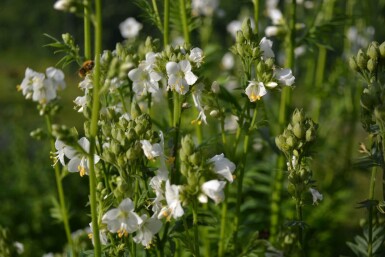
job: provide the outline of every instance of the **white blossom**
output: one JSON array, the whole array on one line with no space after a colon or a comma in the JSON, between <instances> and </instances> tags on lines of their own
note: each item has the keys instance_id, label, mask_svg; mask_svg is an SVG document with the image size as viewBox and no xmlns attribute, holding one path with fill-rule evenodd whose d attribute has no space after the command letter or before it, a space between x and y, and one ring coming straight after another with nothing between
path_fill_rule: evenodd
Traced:
<instances>
[{"instance_id":1,"label":"white blossom","mask_svg":"<svg viewBox=\"0 0 385 257\"><path fill-rule=\"evenodd\" d=\"M313 200L313 204L318 204L318 200L319 201L323 200L323 195L317 190L313 188L309 188L309 190L312 195Z\"/></svg>"},{"instance_id":2,"label":"white blossom","mask_svg":"<svg viewBox=\"0 0 385 257\"><path fill-rule=\"evenodd\" d=\"M135 243L140 243L147 248L149 248L152 241L153 236L158 233L161 228L162 224L163 223L159 220L155 218L151 217L147 217L147 216L148 215L144 214L140 217L143 222L140 224L135 236L133 239Z\"/></svg>"},{"instance_id":3,"label":"white blossom","mask_svg":"<svg viewBox=\"0 0 385 257\"><path fill-rule=\"evenodd\" d=\"M203 53L202 49L196 47L192 49L191 49L190 53L189 58L192 62L196 63L197 67L200 67L201 63L202 64L204 56Z\"/></svg>"},{"instance_id":4,"label":"white blossom","mask_svg":"<svg viewBox=\"0 0 385 257\"><path fill-rule=\"evenodd\" d=\"M165 217L169 220L170 220L172 216L174 219L180 218L179 217L183 216L184 212L183 208L182 208L180 199L179 198L179 193L180 187L176 185L170 185L170 181L168 179L166 182L165 195L167 206L162 208L162 209L158 215L158 219Z\"/></svg>"},{"instance_id":5,"label":"white blossom","mask_svg":"<svg viewBox=\"0 0 385 257\"><path fill-rule=\"evenodd\" d=\"M213 163L214 172L226 179L230 182L233 182L233 178L232 174L235 170L236 168L235 164L228 159L224 157L224 155L223 153L219 155L216 155L210 159L209 159L208 163Z\"/></svg>"},{"instance_id":6,"label":"white blossom","mask_svg":"<svg viewBox=\"0 0 385 257\"><path fill-rule=\"evenodd\" d=\"M276 69L274 72L274 77L282 84L287 86L291 86L295 82L295 78L292 73L291 69Z\"/></svg>"},{"instance_id":7,"label":"white blossom","mask_svg":"<svg viewBox=\"0 0 385 257\"><path fill-rule=\"evenodd\" d=\"M195 75L191 70L191 65L189 61L187 60L183 60L178 63L174 62L168 62L166 65L166 69L168 77L168 82L169 88L178 92L178 93L183 95L187 93L189 89L189 86L193 85L197 80L198 79Z\"/></svg>"},{"instance_id":8,"label":"white blossom","mask_svg":"<svg viewBox=\"0 0 385 257\"><path fill-rule=\"evenodd\" d=\"M135 18L129 17L121 23L120 23L119 27L121 34L123 37L128 39L135 38L139 33L139 32L142 28L143 27L141 23L138 22Z\"/></svg>"},{"instance_id":9,"label":"white blossom","mask_svg":"<svg viewBox=\"0 0 385 257\"><path fill-rule=\"evenodd\" d=\"M211 180L202 184L201 189L204 194L199 195L199 201L203 203L207 203L207 197L211 198L216 204L217 204L223 201L225 196L223 190L227 182L223 181L215 180Z\"/></svg>"},{"instance_id":10,"label":"white blossom","mask_svg":"<svg viewBox=\"0 0 385 257\"><path fill-rule=\"evenodd\" d=\"M118 207L110 210L103 215L102 219L102 223L107 224L107 230L113 233L118 233L119 237L126 236L130 233L136 232L143 221L134 211L134 204L131 199L125 198L119 205Z\"/></svg>"},{"instance_id":11,"label":"white blossom","mask_svg":"<svg viewBox=\"0 0 385 257\"><path fill-rule=\"evenodd\" d=\"M270 58L274 58L274 51L273 53L272 48L273 42L265 37L264 36L261 40L259 45L262 52L263 58L264 59Z\"/></svg>"}]
</instances>

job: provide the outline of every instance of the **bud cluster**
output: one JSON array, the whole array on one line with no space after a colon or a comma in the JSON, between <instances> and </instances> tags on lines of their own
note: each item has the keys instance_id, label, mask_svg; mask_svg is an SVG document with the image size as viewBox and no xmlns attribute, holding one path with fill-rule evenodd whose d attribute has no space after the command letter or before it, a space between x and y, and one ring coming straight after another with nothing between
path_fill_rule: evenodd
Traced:
<instances>
[{"instance_id":1,"label":"bud cluster","mask_svg":"<svg viewBox=\"0 0 385 257\"><path fill-rule=\"evenodd\" d=\"M118 116L114 109L108 109L105 115L100 122L100 126L104 140L103 151L103 159L108 162L113 164L121 170L124 171L129 171L133 164L141 160L144 156L140 140L147 140L153 143L160 141L157 132L152 130L152 124L150 116L147 114L143 114L133 119L129 119L126 114L119 117Z\"/></svg>"},{"instance_id":2,"label":"bud cluster","mask_svg":"<svg viewBox=\"0 0 385 257\"><path fill-rule=\"evenodd\" d=\"M301 158L309 155L309 148L315 140L316 137L317 125L312 119L305 117L303 111L296 109L293 114L290 122L288 126L281 135L277 136L275 140L277 147L288 157L294 156L297 158Z\"/></svg>"},{"instance_id":3,"label":"bud cluster","mask_svg":"<svg viewBox=\"0 0 385 257\"><path fill-rule=\"evenodd\" d=\"M251 24L250 19L245 19L242 24L241 30L237 31L236 36L236 42L234 46L232 46L231 51L236 55L240 56L241 59L248 59L251 61L260 59L261 55L261 52L259 48L258 39L258 35L254 33L251 27Z\"/></svg>"},{"instance_id":4,"label":"bud cluster","mask_svg":"<svg viewBox=\"0 0 385 257\"><path fill-rule=\"evenodd\" d=\"M285 155L287 159L287 165L289 174L288 177L288 190L292 197L301 202L313 194L311 190L314 182L312 179L312 172L308 162L310 159L310 147L314 142L316 138L317 124L313 122L313 120L305 117L303 111L296 109L293 114L290 122L288 126L281 135L277 136L275 140L277 146ZM316 201L312 200L314 204Z\"/></svg>"},{"instance_id":5,"label":"bud cluster","mask_svg":"<svg viewBox=\"0 0 385 257\"><path fill-rule=\"evenodd\" d=\"M385 61L385 41L381 45L377 42L373 41L368 47L366 51L360 49L357 54L349 59L349 64L352 69L360 74L370 83L374 82L377 76L377 74L381 67L384 67Z\"/></svg>"}]
</instances>

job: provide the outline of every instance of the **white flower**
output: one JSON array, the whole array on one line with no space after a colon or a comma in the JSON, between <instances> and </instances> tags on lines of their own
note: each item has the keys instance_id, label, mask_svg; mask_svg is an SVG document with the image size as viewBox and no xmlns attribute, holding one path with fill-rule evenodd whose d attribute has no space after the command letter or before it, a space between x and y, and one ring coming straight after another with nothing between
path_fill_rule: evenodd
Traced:
<instances>
[{"instance_id":1,"label":"white flower","mask_svg":"<svg viewBox=\"0 0 385 257\"><path fill-rule=\"evenodd\" d=\"M193 120L192 123L196 123L199 125L200 125L202 121L206 124L207 124L206 117L204 110L201 104L202 92L204 84L200 84L196 86L194 91L193 94L192 94L195 107L199 110L199 114L197 118L198 119Z\"/></svg>"},{"instance_id":2,"label":"white flower","mask_svg":"<svg viewBox=\"0 0 385 257\"><path fill-rule=\"evenodd\" d=\"M54 68L55 67L50 67L46 69L46 75L48 80L49 78L52 82L53 86L54 87L56 91L61 90L63 90L66 86L66 84L64 80L65 76L62 70Z\"/></svg>"},{"instance_id":3,"label":"white flower","mask_svg":"<svg viewBox=\"0 0 385 257\"><path fill-rule=\"evenodd\" d=\"M89 161L88 156L82 153L77 152L75 149L71 149L73 150L68 150L66 153L66 157L70 159L68 163L68 167L67 167L69 172L79 172L81 177L88 173L90 165ZM90 144L87 138L83 137L77 141L79 144L86 153L89 153ZM94 157L94 161L96 165L100 159L100 157L95 154Z\"/></svg>"},{"instance_id":4,"label":"white flower","mask_svg":"<svg viewBox=\"0 0 385 257\"><path fill-rule=\"evenodd\" d=\"M219 155L216 155L213 157L207 162L212 163L215 165L213 166L215 173L216 173L226 179L230 182L233 182L233 178L232 174L235 170L236 168L235 164L228 159L224 157L224 155L223 153Z\"/></svg>"},{"instance_id":5,"label":"white flower","mask_svg":"<svg viewBox=\"0 0 385 257\"><path fill-rule=\"evenodd\" d=\"M133 91L138 95L146 94L148 92L152 93L156 93L159 89L159 85L158 80L159 82L162 78L160 74L152 70L147 70L145 66L145 65L140 64L139 67L132 70L128 73L128 77L133 81Z\"/></svg>"},{"instance_id":6,"label":"white flower","mask_svg":"<svg viewBox=\"0 0 385 257\"><path fill-rule=\"evenodd\" d=\"M108 241L108 238L105 230L103 229L99 229L99 235L100 243L103 245L107 245ZM92 243L94 246L94 239L93 235L92 222L90 224L89 222L90 232L88 235L89 238L92 239Z\"/></svg>"},{"instance_id":7,"label":"white flower","mask_svg":"<svg viewBox=\"0 0 385 257\"><path fill-rule=\"evenodd\" d=\"M229 52L227 52L222 58L221 63L222 67L226 70L229 70L233 68L234 67L234 63L235 63L233 54Z\"/></svg>"},{"instance_id":8,"label":"white flower","mask_svg":"<svg viewBox=\"0 0 385 257\"><path fill-rule=\"evenodd\" d=\"M236 38L236 35L237 31L241 30L242 22L237 20L233 20L235 21L232 21L228 24L226 28L227 28L227 31L234 37L232 38Z\"/></svg>"},{"instance_id":9,"label":"white flower","mask_svg":"<svg viewBox=\"0 0 385 257\"><path fill-rule=\"evenodd\" d=\"M21 243L16 241L16 242L13 243L14 248L15 247L17 254L21 255L24 251L24 245Z\"/></svg>"},{"instance_id":10,"label":"white flower","mask_svg":"<svg viewBox=\"0 0 385 257\"><path fill-rule=\"evenodd\" d=\"M162 206L161 202L165 199L164 196L164 191L162 186L163 180L162 178L158 176L154 176L150 181L150 183L149 183L156 195L155 199L152 202L152 210L154 213L154 215L158 215L160 212L162 208Z\"/></svg>"},{"instance_id":11,"label":"white flower","mask_svg":"<svg viewBox=\"0 0 385 257\"><path fill-rule=\"evenodd\" d=\"M261 40L259 45L262 52L262 54L264 59L270 58L274 58L274 52L272 50L273 41L269 40L265 37L264 36Z\"/></svg>"},{"instance_id":12,"label":"white flower","mask_svg":"<svg viewBox=\"0 0 385 257\"><path fill-rule=\"evenodd\" d=\"M72 147L68 146L62 141L58 139L56 139L55 143L55 147L57 151L55 156L56 162L53 164L55 165L57 161L58 159L62 165L65 166L65 158L63 157L70 155L75 151Z\"/></svg>"},{"instance_id":13,"label":"white flower","mask_svg":"<svg viewBox=\"0 0 385 257\"><path fill-rule=\"evenodd\" d=\"M135 243L140 243L147 248L149 248L152 241L153 236L158 233L162 225L162 222L157 219L152 217L148 218L146 214L144 214L140 217L143 222L139 225L139 229L137 230L136 235L133 239Z\"/></svg>"},{"instance_id":14,"label":"white flower","mask_svg":"<svg viewBox=\"0 0 385 257\"><path fill-rule=\"evenodd\" d=\"M201 189L204 194L199 195L199 201L203 203L207 203L207 196L213 200L217 204L223 201L225 196L223 190L227 182L223 181L215 180L211 180L202 184Z\"/></svg>"},{"instance_id":15,"label":"white flower","mask_svg":"<svg viewBox=\"0 0 385 257\"><path fill-rule=\"evenodd\" d=\"M201 15L208 16L212 16L215 9L217 9L219 2L218 0L192 0L192 13L195 15Z\"/></svg>"},{"instance_id":16,"label":"white flower","mask_svg":"<svg viewBox=\"0 0 385 257\"><path fill-rule=\"evenodd\" d=\"M201 63L202 63L203 59L204 58L202 49L196 47L192 49L191 49L190 53L189 58L191 61L196 63L197 67L200 67Z\"/></svg>"},{"instance_id":17,"label":"white flower","mask_svg":"<svg viewBox=\"0 0 385 257\"><path fill-rule=\"evenodd\" d=\"M140 143L141 141L143 151L146 157L150 160L154 159L154 158L159 156L162 155L163 151L163 150L160 144L158 143L152 145L148 140L140 140Z\"/></svg>"},{"instance_id":18,"label":"white flower","mask_svg":"<svg viewBox=\"0 0 385 257\"><path fill-rule=\"evenodd\" d=\"M251 102L254 102L258 100L267 93L266 89L263 83L261 82L253 81L249 81L249 84L245 90L246 95L247 95Z\"/></svg>"},{"instance_id":19,"label":"white flower","mask_svg":"<svg viewBox=\"0 0 385 257\"><path fill-rule=\"evenodd\" d=\"M84 96L75 97L77 98L74 101L74 102L76 105L78 109L78 112L83 112L83 111L87 104L87 97L86 95Z\"/></svg>"},{"instance_id":20,"label":"white flower","mask_svg":"<svg viewBox=\"0 0 385 257\"><path fill-rule=\"evenodd\" d=\"M181 205L181 203L179 197L179 186L175 185L170 185L170 181L168 179L166 182L165 194L167 205L166 207L162 208L158 216L158 220L159 218L166 217L169 221L172 216L175 220L176 219L180 217L184 214L184 211Z\"/></svg>"},{"instance_id":21,"label":"white flower","mask_svg":"<svg viewBox=\"0 0 385 257\"><path fill-rule=\"evenodd\" d=\"M128 18L119 25L119 27L121 34L123 37L128 39L135 38L139 33L139 32L142 28L142 24L138 22L137 21L135 18L129 17L131 18Z\"/></svg>"},{"instance_id":22,"label":"white flower","mask_svg":"<svg viewBox=\"0 0 385 257\"><path fill-rule=\"evenodd\" d=\"M319 201L323 200L323 195L317 191L317 190L313 188L309 188L310 193L312 194L313 200L313 204L318 204L318 200Z\"/></svg>"},{"instance_id":23,"label":"white flower","mask_svg":"<svg viewBox=\"0 0 385 257\"><path fill-rule=\"evenodd\" d=\"M60 0L56 1L54 5L54 9L62 11L69 11L71 6L72 6L73 1L71 0Z\"/></svg>"},{"instance_id":24,"label":"white flower","mask_svg":"<svg viewBox=\"0 0 385 257\"><path fill-rule=\"evenodd\" d=\"M266 10L269 17L272 21L273 25L278 25L283 23L283 17L282 12L278 9L274 8Z\"/></svg>"},{"instance_id":25,"label":"white flower","mask_svg":"<svg viewBox=\"0 0 385 257\"><path fill-rule=\"evenodd\" d=\"M22 82L18 87L18 88L27 99L32 99L32 100L41 104L46 104L52 100L56 98L58 89L64 88L65 85L64 80L64 75L61 71L51 67L47 69L47 78L45 74L36 72L29 68L26 69L25 73L25 77Z\"/></svg>"},{"instance_id":26,"label":"white flower","mask_svg":"<svg viewBox=\"0 0 385 257\"><path fill-rule=\"evenodd\" d=\"M107 230L113 233L118 233L119 237L126 236L130 233L137 231L140 225L143 221L134 211L134 204L131 199L125 198L119 205L118 207L110 210L102 216L102 223L107 224Z\"/></svg>"},{"instance_id":27,"label":"white flower","mask_svg":"<svg viewBox=\"0 0 385 257\"><path fill-rule=\"evenodd\" d=\"M275 36L278 35L279 31L280 31L279 27L275 26L267 26L265 29L265 35L269 37Z\"/></svg>"},{"instance_id":28,"label":"white flower","mask_svg":"<svg viewBox=\"0 0 385 257\"><path fill-rule=\"evenodd\" d=\"M289 86L290 86L295 83L295 78L292 73L291 69L276 69L274 72L274 76L278 81L284 85Z\"/></svg>"},{"instance_id":29,"label":"white flower","mask_svg":"<svg viewBox=\"0 0 385 257\"><path fill-rule=\"evenodd\" d=\"M187 93L189 89L189 86L193 85L197 80L198 79L193 73L191 70L191 65L189 61L187 60L183 60L178 63L174 62L168 62L166 65L166 69L168 76L168 84L170 88L177 91L178 93L183 95Z\"/></svg>"},{"instance_id":30,"label":"white flower","mask_svg":"<svg viewBox=\"0 0 385 257\"><path fill-rule=\"evenodd\" d=\"M93 88L93 83L92 79L90 79L89 75L87 75L82 82L79 83L79 88L83 90L87 90Z\"/></svg>"}]
</instances>

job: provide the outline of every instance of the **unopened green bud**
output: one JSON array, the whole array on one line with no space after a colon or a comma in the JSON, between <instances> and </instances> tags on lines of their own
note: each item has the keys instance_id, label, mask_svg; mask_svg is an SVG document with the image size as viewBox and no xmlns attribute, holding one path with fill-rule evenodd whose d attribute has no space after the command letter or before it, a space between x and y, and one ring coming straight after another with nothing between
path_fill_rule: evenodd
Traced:
<instances>
[{"instance_id":1,"label":"unopened green bud","mask_svg":"<svg viewBox=\"0 0 385 257\"><path fill-rule=\"evenodd\" d=\"M239 45L243 43L245 39L244 35L243 35L242 31L238 30L236 33L236 41L237 45Z\"/></svg>"},{"instance_id":2,"label":"unopened green bud","mask_svg":"<svg viewBox=\"0 0 385 257\"><path fill-rule=\"evenodd\" d=\"M135 127L134 131L135 129L135 131L139 136L145 133L146 131L146 127L140 123L138 123Z\"/></svg>"},{"instance_id":3,"label":"unopened green bud","mask_svg":"<svg viewBox=\"0 0 385 257\"><path fill-rule=\"evenodd\" d=\"M306 141L309 142L314 141L316 136L315 129L313 128L309 128L306 132Z\"/></svg>"},{"instance_id":4,"label":"unopened green bud","mask_svg":"<svg viewBox=\"0 0 385 257\"><path fill-rule=\"evenodd\" d=\"M182 148L187 156L192 155L194 151L194 144L192 139L190 135L188 135L183 138L181 144Z\"/></svg>"},{"instance_id":5,"label":"unopened green bud","mask_svg":"<svg viewBox=\"0 0 385 257\"><path fill-rule=\"evenodd\" d=\"M374 73L377 67L377 59L369 59L367 63L367 69L371 72L373 73L373 71Z\"/></svg>"},{"instance_id":6,"label":"unopened green bud","mask_svg":"<svg viewBox=\"0 0 385 257\"><path fill-rule=\"evenodd\" d=\"M131 142L135 140L137 136L137 135L134 129L133 128L129 128L128 131L125 132L125 136L128 141Z\"/></svg>"},{"instance_id":7,"label":"unopened green bud","mask_svg":"<svg viewBox=\"0 0 385 257\"><path fill-rule=\"evenodd\" d=\"M248 40L250 40L252 36L252 32L251 23L249 18L246 19L242 22L241 29L244 37Z\"/></svg>"},{"instance_id":8,"label":"unopened green bud","mask_svg":"<svg viewBox=\"0 0 385 257\"><path fill-rule=\"evenodd\" d=\"M292 116L292 124L301 123L304 119L303 111L298 109L295 109Z\"/></svg>"},{"instance_id":9,"label":"unopened green bud","mask_svg":"<svg viewBox=\"0 0 385 257\"><path fill-rule=\"evenodd\" d=\"M117 132L117 138L116 136L117 141L122 143L124 141L125 137L125 133L122 129L118 129Z\"/></svg>"},{"instance_id":10,"label":"unopened green bud","mask_svg":"<svg viewBox=\"0 0 385 257\"><path fill-rule=\"evenodd\" d=\"M379 46L379 50L381 58L384 59L385 57L385 42L384 42Z\"/></svg>"},{"instance_id":11,"label":"unopened green bud","mask_svg":"<svg viewBox=\"0 0 385 257\"><path fill-rule=\"evenodd\" d=\"M274 59L272 58L267 58L265 61L266 68L268 69L272 69L274 65Z\"/></svg>"},{"instance_id":12,"label":"unopened green bud","mask_svg":"<svg viewBox=\"0 0 385 257\"><path fill-rule=\"evenodd\" d=\"M253 59L257 59L260 58L260 50L256 47L252 49L252 57Z\"/></svg>"},{"instance_id":13,"label":"unopened green bud","mask_svg":"<svg viewBox=\"0 0 385 257\"><path fill-rule=\"evenodd\" d=\"M123 155L125 154L122 154L118 156L117 161L118 166L123 167L126 165L126 158L124 157L127 157Z\"/></svg>"},{"instance_id":14,"label":"unopened green bud","mask_svg":"<svg viewBox=\"0 0 385 257\"><path fill-rule=\"evenodd\" d=\"M236 50L238 54L238 55L243 56L244 52L243 45L239 44L236 44Z\"/></svg>"},{"instance_id":15,"label":"unopened green bud","mask_svg":"<svg viewBox=\"0 0 385 257\"><path fill-rule=\"evenodd\" d=\"M303 181L306 181L310 179L310 176L311 174L307 169L301 168L299 172L300 179Z\"/></svg>"},{"instance_id":16,"label":"unopened green bud","mask_svg":"<svg viewBox=\"0 0 385 257\"><path fill-rule=\"evenodd\" d=\"M118 155L120 152L121 151L120 142L114 141L113 140L110 144L110 148L113 154L114 153L116 155Z\"/></svg>"},{"instance_id":17,"label":"unopened green bud","mask_svg":"<svg viewBox=\"0 0 385 257\"><path fill-rule=\"evenodd\" d=\"M108 151L103 151L103 158L106 162L113 163L115 162L115 156L112 152Z\"/></svg>"},{"instance_id":18,"label":"unopened green bud","mask_svg":"<svg viewBox=\"0 0 385 257\"><path fill-rule=\"evenodd\" d=\"M378 42L372 42L369 46L367 51L367 55L372 59L378 59L379 55L379 46Z\"/></svg>"},{"instance_id":19,"label":"unopened green bud","mask_svg":"<svg viewBox=\"0 0 385 257\"><path fill-rule=\"evenodd\" d=\"M288 185L288 191L290 195L295 196L296 192L296 188L294 184L290 183Z\"/></svg>"},{"instance_id":20,"label":"unopened green bud","mask_svg":"<svg viewBox=\"0 0 385 257\"><path fill-rule=\"evenodd\" d=\"M201 154L198 152L193 153L192 155L190 155L188 159L190 163L191 163L196 166L199 166L201 162Z\"/></svg>"},{"instance_id":21,"label":"unopened green bud","mask_svg":"<svg viewBox=\"0 0 385 257\"><path fill-rule=\"evenodd\" d=\"M99 191L103 190L104 186L102 182L99 182L97 186L97 190Z\"/></svg>"},{"instance_id":22,"label":"unopened green bud","mask_svg":"<svg viewBox=\"0 0 385 257\"><path fill-rule=\"evenodd\" d=\"M286 145L286 140L284 136L280 135L275 138L275 142L277 146L281 151L286 152L290 149L289 148L287 144Z\"/></svg>"},{"instance_id":23,"label":"unopened green bud","mask_svg":"<svg viewBox=\"0 0 385 257\"><path fill-rule=\"evenodd\" d=\"M286 137L286 142L287 146L289 146L291 148L295 147L297 143L297 139L295 137L291 136L287 138Z\"/></svg>"},{"instance_id":24,"label":"unopened green bud","mask_svg":"<svg viewBox=\"0 0 385 257\"><path fill-rule=\"evenodd\" d=\"M379 106L375 108L374 111L374 115L377 120L385 121L385 110L384 106Z\"/></svg>"},{"instance_id":25,"label":"unopened green bud","mask_svg":"<svg viewBox=\"0 0 385 257\"><path fill-rule=\"evenodd\" d=\"M131 148L127 150L126 154L126 158L130 161L137 159L137 155L135 149Z\"/></svg>"},{"instance_id":26,"label":"unopened green bud","mask_svg":"<svg viewBox=\"0 0 385 257\"><path fill-rule=\"evenodd\" d=\"M263 73L265 71L265 67L263 66L265 66L263 62L259 62L257 65L257 72L259 73Z\"/></svg>"},{"instance_id":27,"label":"unopened green bud","mask_svg":"<svg viewBox=\"0 0 385 257\"><path fill-rule=\"evenodd\" d=\"M356 58L358 67L362 69L362 70L366 69L367 65L368 59L367 55L361 50L363 49L360 49L357 54L357 57Z\"/></svg>"},{"instance_id":28,"label":"unopened green bud","mask_svg":"<svg viewBox=\"0 0 385 257\"><path fill-rule=\"evenodd\" d=\"M349 65L351 69L355 71L359 71L360 70L357 63L356 58L357 57L352 56L354 57L350 57L349 60Z\"/></svg>"},{"instance_id":29,"label":"unopened green bud","mask_svg":"<svg viewBox=\"0 0 385 257\"><path fill-rule=\"evenodd\" d=\"M305 132L303 128L300 123L295 123L292 132L293 130L293 134L299 139L303 138L305 134Z\"/></svg>"},{"instance_id":30,"label":"unopened green bud","mask_svg":"<svg viewBox=\"0 0 385 257\"><path fill-rule=\"evenodd\" d=\"M180 171L183 176L187 177L189 167L188 169L188 167L186 163L184 162L183 161L180 165Z\"/></svg>"}]
</instances>

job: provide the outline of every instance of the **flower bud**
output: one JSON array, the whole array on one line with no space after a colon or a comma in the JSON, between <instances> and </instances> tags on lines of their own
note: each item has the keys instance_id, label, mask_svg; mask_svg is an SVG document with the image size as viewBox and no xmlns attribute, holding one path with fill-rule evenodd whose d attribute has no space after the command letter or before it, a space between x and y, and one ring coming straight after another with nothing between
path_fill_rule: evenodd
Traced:
<instances>
[{"instance_id":1,"label":"flower bud","mask_svg":"<svg viewBox=\"0 0 385 257\"><path fill-rule=\"evenodd\" d=\"M127 150L126 154L126 158L130 161L137 159L137 155L135 149L131 148Z\"/></svg>"},{"instance_id":2,"label":"flower bud","mask_svg":"<svg viewBox=\"0 0 385 257\"><path fill-rule=\"evenodd\" d=\"M198 152L193 153L192 155L190 155L188 159L190 163L191 163L196 166L199 166L201 162L201 154Z\"/></svg>"},{"instance_id":3,"label":"flower bud","mask_svg":"<svg viewBox=\"0 0 385 257\"><path fill-rule=\"evenodd\" d=\"M305 134L305 132L303 128L300 123L295 123L293 129L293 134L299 139L303 138Z\"/></svg>"},{"instance_id":4,"label":"flower bud","mask_svg":"<svg viewBox=\"0 0 385 257\"><path fill-rule=\"evenodd\" d=\"M309 142L314 141L316 136L315 129L312 127L310 128L306 131L306 141Z\"/></svg>"},{"instance_id":5,"label":"flower bud","mask_svg":"<svg viewBox=\"0 0 385 257\"><path fill-rule=\"evenodd\" d=\"M385 56L385 42L384 42L379 46L379 50L381 58L383 58L384 60Z\"/></svg>"},{"instance_id":6,"label":"flower bud","mask_svg":"<svg viewBox=\"0 0 385 257\"><path fill-rule=\"evenodd\" d=\"M243 35L246 39L246 40L250 40L252 36L252 32L251 23L249 18L248 18L244 20L241 26L241 28Z\"/></svg>"},{"instance_id":7,"label":"flower bud","mask_svg":"<svg viewBox=\"0 0 385 257\"><path fill-rule=\"evenodd\" d=\"M236 44L236 50L238 54L238 55L243 56L244 50L243 49L243 45L239 44Z\"/></svg>"},{"instance_id":8,"label":"flower bud","mask_svg":"<svg viewBox=\"0 0 385 257\"><path fill-rule=\"evenodd\" d=\"M183 138L181 144L182 148L187 156L192 155L194 151L194 144L192 139L190 135L188 135Z\"/></svg>"},{"instance_id":9,"label":"flower bud","mask_svg":"<svg viewBox=\"0 0 385 257\"><path fill-rule=\"evenodd\" d=\"M242 30L241 32L240 30L236 32L236 41L237 45L239 45L243 43L245 39L244 34L243 36Z\"/></svg>"},{"instance_id":10,"label":"flower bud","mask_svg":"<svg viewBox=\"0 0 385 257\"><path fill-rule=\"evenodd\" d=\"M357 57L352 56L354 57L350 57L349 60L349 65L351 69L355 71L359 71L360 70L357 63L356 58Z\"/></svg>"},{"instance_id":11,"label":"flower bud","mask_svg":"<svg viewBox=\"0 0 385 257\"><path fill-rule=\"evenodd\" d=\"M304 120L304 116L302 110L296 109L295 110L292 116L292 124L299 123L300 123Z\"/></svg>"},{"instance_id":12,"label":"flower bud","mask_svg":"<svg viewBox=\"0 0 385 257\"><path fill-rule=\"evenodd\" d=\"M290 149L289 148L287 144L286 145L286 140L284 136L280 135L275 138L275 142L277 146L281 151L286 152Z\"/></svg>"},{"instance_id":13,"label":"flower bud","mask_svg":"<svg viewBox=\"0 0 385 257\"><path fill-rule=\"evenodd\" d=\"M356 58L358 67L364 70L365 68L366 70L368 58L366 54L361 50L363 49L360 49L357 54L357 57Z\"/></svg>"},{"instance_id":14,"label":"flower bud","mask_svg":"<svg viewBox=\"0 0 385 257\"><path fill-rule=\"evenodd\" d=\"M372 59L378 59L379 55L379 46L378 42L372 42L369 46L367 50L367 55Z\"/></svg>"},{"instance_id":15,"label":"flower bud","mask_svg":"<svg viewBox=\"0 0 385 257\"><path fill-rule=\"evenodd\" d=\"M373 73L373 71L374 73L377 67L377 61L376 59L372 59L372 58L368 60L367 65L367 69L371 72Z\"/></svg>"},{"instance_id":16,"label":"flower bud","mask_svg":"<svg viewBox=\"0 0 385 257\"><path fill-rule=\"evenodd\" d=\"M268 69L272 69L274 65L274 59L272 58L267 58L265 61L266 68Z\"/></svg>"},{"instance_id":17,"label":"flower bud","mask_svg":"<svg viewBox=\"0 0 385 257\"><path fill-rule=\"evenodd\" d=\"M110 144L110 148L113 154L114 153L115 155L119 155L119 154L121 150L120 143L116 141L112 141Z\"/></svg>"},{"instance_id":18,"label":"flower bud","mask_svg":"<svg viewBox=\"0 0 385 257\"><path fill-rule=\"evenodd\" d=\"M218 117L219 113L219 111L217 110L212 110L209 114L210 116L215 118Z\"/></svg>"},{"instance_id":19,"label":"flower bud","mask_svg":"<svg viewBox=\"0 0 385 257\"><path fill-rule=\"evenodd\" d=\"M263 73L265 71L265 67L263 66L265 66L263 62L259 62L257 65L257 72L259 73Z\"/></svg>"},{"instance_id":20,"label":"flower bud","mask_svg":"<svg viewBox=\"0 0 385 257\"><path fill-rule=\"evenodd\" d=\"M288 136L290 137L286 138L286 143L288 147L293 148L296 146L297 142L296 138L292 136Z\"/></svg>"},{"instance_id":21,"label":"flower bud","mask_svg":"<svg viewBox=\"0 0 385 257\"><path fill-rule=\"evenodd\" d=\"M218 82L216 81L214 81L211 86L211 89L214 94L218 94L220 91L220 86Z\"/></svg>"}]
</instances>

